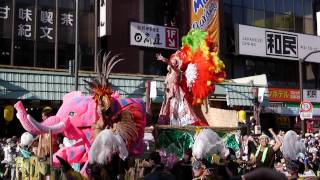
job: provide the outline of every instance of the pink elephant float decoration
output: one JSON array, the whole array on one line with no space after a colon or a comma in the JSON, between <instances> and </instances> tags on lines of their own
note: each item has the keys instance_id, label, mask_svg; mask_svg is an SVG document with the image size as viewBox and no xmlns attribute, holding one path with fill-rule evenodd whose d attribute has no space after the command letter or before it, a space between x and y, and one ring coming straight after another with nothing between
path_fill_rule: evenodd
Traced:
<instances>
[{"instance_id":1,"label":"pink elephant float decoration","mask_svg":"<svg viewBox=\"0 0 320 180\"><path fill-rule=\"evenodd\" d=\"M143 142L144 130L146 123L146 112L144 100L140 98L120 98L113 93L111 89L111 85L107 82L109 73L114 65L122 59L112 62L115 58L112 58L108 65L101 74L98 70L98 78L104 82L93 81L105 90L104 94L95 93L91 96L85 96L79 91L74 91L66 94L63 98L63 102L56 115L52 116L41 122L36 121L32 116L28 115L21 101L17 102L14 106L17 111L17 117L20 121L24 129L34 135L44 134L50 131L54 134L62 133L65 137L78 141L71 147L62 148L53 155L53 165L59 165L59 160L55 157L57 155L65 160L69 163L86 163L81 172L85 172L85 167L89 160L91 164L95 162L102 163L109 163L98 160L93 156L103 156L107 159L113 151L118 151L120 157L124 158L130 155L140 155L143 151ZM94 136L95 127L101 125L97 135ZM109 54L104 56L103 60L107 62ZM103 135L103 132L108 135ZM89 83L91 88L92 84ZM106 106L106 101L108 105Z\"/></svg>"}]
</instances>

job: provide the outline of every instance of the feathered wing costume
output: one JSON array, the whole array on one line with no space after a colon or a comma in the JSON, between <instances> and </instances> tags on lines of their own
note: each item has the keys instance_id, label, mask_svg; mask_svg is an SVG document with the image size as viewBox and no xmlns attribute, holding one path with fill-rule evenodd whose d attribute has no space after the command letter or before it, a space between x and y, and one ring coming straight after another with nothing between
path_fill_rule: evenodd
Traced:
<instances>
[{"instance_id":1,"label":"feathered wing costume","mask_svg":"<svg viewBox=\"0 0 320 180\"><path fill-rule=\"evenodd\" d=\"M212 40L206 32L196 29L189 31L188 35L184 36L182 40L182 47L171 56L169 60L166 59L158 55L158 59L168 63L168 73L165 80L166 88L166 100L163 102L161 110L159 114L159 123L162 124L185 125L209 125L198 118L192 107L193 106L201 105L214 90L214 86L215 84L223 81L226 75L224 69L224 63L219 59Z\"/></svg>"},{"instance_id":2,"label":"feathered wing costume","mask_svg":"<svg viewBox=\"0 0 320 180\"><path fill-rule=\"evenodd\" d=\"M304 153L306 152L306 148L304 142L299 139L297 133L291 130L287 132L286 133L283 138L283 144L281 148L280 149L282 152L286 162L288 169L290 169L292 171L298 171L300 167L298 166L303 166L303 161L301 162L302 159L304 159Z\"/></svg>"},{"instance_id":3,"label":"feathered wing costume","mask_svg":"<svg viewBox=\"0 0 320 180\"><path fill-rule=\"evenodd\" d=\"M195 140L192 149L192 153L195 158L199 160L204 158L209 155L210 156L214 155L212 154L218 154L222 156L220 157L226 158L229 153L228 149L225 146L222 139L219 137L217 133L210 129L204 129L199 132L199 133L195 135Z\"/></svg>"},{"instance_id":4,"label":"feathered wing costume","mask_svg":"<svg viewBox=\"0 0 320 180\"><path fill-rule=\"evenodd\" d=\"M119 154L120 158L125 159L129 153L134 155L141 153L141 148L137 150L136 146L140 144L143 138L144 129L146 122L145 112L141 112L141 106L143 106L143 102L139 102L135 99L128 99L125 105L119 105L122 101L115 97L109 80L109 76L112 69L117 63L124 59L119 59L119 54L112 57L110 52L103 56L103 62L98 62L97 64L102 66L97 67L98 76L91 82L86 82L89 84L90 90L98 106L97 111L99 115L99 119L93 126L95 138L89 153L89 163L107 164L110 161L113 154Z\"/></svg>"}]
</instances>

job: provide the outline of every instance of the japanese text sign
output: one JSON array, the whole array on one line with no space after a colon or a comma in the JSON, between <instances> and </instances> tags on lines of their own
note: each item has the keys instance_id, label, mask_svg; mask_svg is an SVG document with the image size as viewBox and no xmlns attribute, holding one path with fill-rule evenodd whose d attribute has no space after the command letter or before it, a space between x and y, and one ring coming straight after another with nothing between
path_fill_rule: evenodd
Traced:
<instances>
[{"instance_id":1,"label":"japanese text sign","mask_svg":"<svg viewBox=\"0 0 320 180\"><path fill-rule=\"evenodd\" d=\"M303 58L309 53L313 51L320 50L320 37L309 35L283 31L269 29L249 26L243 25L238 25L235 32L236 36L236 52L239 54L257 56L265 57L269 57L292 60L299 60L299 58ZM311 62L320 62L320 54L318 53L310 56L306 61Z\"/></svg>"},{"instance_id":2,"label":"japanese text sign","mask_svg":"<svg viewBox=\"0 0 320 180\"><path fill-rule=\"evenodd\" d=\"M130 24L130 45L149 47L159 48L170 49L178 49L179 45L179 41L178 30L177 28L160 26L155 25L132 22Z\"/></svg>"},{"instance_id":3,"label":"japanese text sign","mask_svg":"<svg viewBox=\"0 0 320 180\"><path fill-rule=\"evenodd\" d=\"M269 88L269 101L274 101L291 102L300 102L300 91L298 89L294 89L276 88Z\"/></svg>"},{"instance_id":4,"label":"japanese text sign","mask_svg":"<svg viewBox=\"0 0 320 180\"><path fill-rule=\"evenodd\" d=\"M9 38L11 37L11 33L12 15L12 11L13 13L12 6L12 1L10 0L0 0L0 26L1 28L0 33L0 37Z\"/></svg>"}]
</instances>

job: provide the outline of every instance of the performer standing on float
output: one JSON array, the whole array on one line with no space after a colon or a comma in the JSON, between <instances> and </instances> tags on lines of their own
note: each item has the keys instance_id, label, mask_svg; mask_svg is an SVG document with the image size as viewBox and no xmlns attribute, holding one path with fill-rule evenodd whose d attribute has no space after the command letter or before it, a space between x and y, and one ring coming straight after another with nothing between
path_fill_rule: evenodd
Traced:
<instances>
[{"instance_id":1,"label":"performer standing on float","mask_svg":"<svg viewBox=\"0 0 320 180\"><path fill-rule=\"evenodd\" d=\"M193 125L208 126L207 122L200 119L193 110L193 106L201 105L205 102L207 98L214 90L214 85L223 81L226 76L224 69L225 65L223 63L218 57L214 43L208 35L208 33L197 29L189 31L188 35L184 36L182 40L182 47L172 55L169 60L165 58L160 54L156 54L157 60L160 60L168 64L168 73L165 79L165 99L163 102L159 115L158 124L184 125Z\"/></svg>"}]
</instances>

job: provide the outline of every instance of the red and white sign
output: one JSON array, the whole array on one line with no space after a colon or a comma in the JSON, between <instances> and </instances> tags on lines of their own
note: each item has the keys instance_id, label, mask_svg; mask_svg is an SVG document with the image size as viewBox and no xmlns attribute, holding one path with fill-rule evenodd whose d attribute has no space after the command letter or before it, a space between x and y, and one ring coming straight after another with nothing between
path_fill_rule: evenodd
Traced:
<instances>
[{"instance_id":1,"label":"red and white sign","mask_svg":"<svg viewBox=\"0 0 320 180\"><path fill-rule=\"evenodd\" d=\"M139 23L135 22L131 22L130 25L130 45L158 48L169 49L178 49L179 47L179 32L177 28L170 27L160 26L149 24Z\"/></svg>"},{"instance_id":2,"label":"red and white sign","mask_svg":"<svg viewBox=\"0 0 320 180\"><path fill-rule=\"evenodd\" d=\"M300 111L303 112L308 112L312 111L313 107L312 103L309 101L303 101L302 103L301 101L300 107Z\"/></svg>"},{"instance_id":3,"label":"red and white sign","mask_svg":"<svg viewBox=\"0 0 320 180\"><path fill-rule=\"evenodd\" d=\"M303 119L312 119L313 117L313 107L312 103L308 100L306 100L300 103L300 118Z\"/></svg>"},{"instance_id":4,"label":"red and white sign","mask_svg":"<svg viewBox=\"0 0 320 180\"><path fill-rule=\"evenodd\" d=\"M166 47L168 47L176 49L178 48L178 30L175 28L166 28Z\"/></svg>"}]
</instances>

